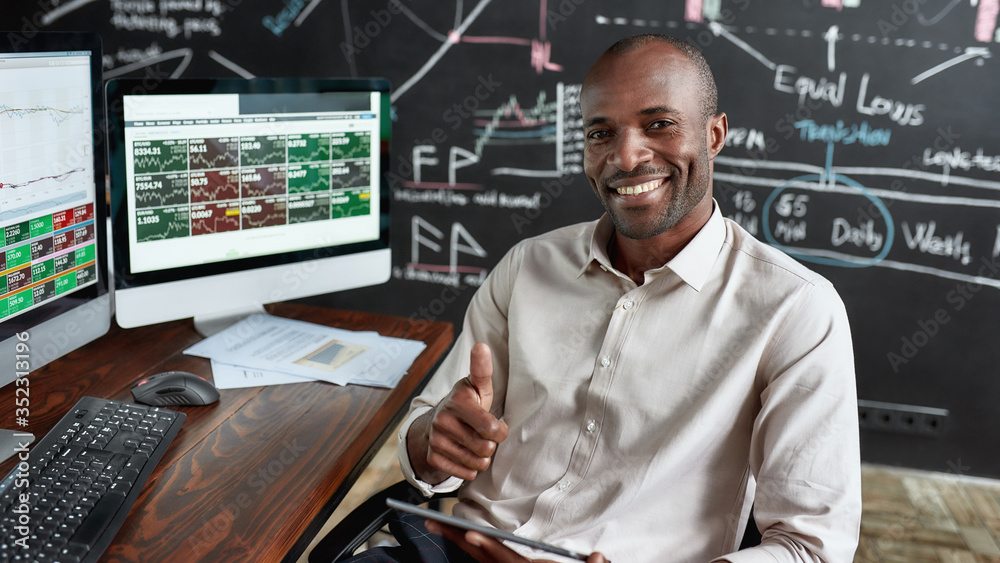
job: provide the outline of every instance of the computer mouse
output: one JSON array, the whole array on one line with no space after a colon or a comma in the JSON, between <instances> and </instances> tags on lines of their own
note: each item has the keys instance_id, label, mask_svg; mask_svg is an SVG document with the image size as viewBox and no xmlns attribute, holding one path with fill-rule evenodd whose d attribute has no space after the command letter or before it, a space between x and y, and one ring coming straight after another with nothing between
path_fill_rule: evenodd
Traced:
<instances>
[{"instance_id":1,"label":"computer mouse","mask_svg":"<svg viewBox=\"0 0 1000 563\"><path fill-rule=\"evenodd\" d=\"M156 374L140 381L130 390L136 402L157 407L200 405L207 405L218 401L220 395L215 386L210 382L199 376L188 372L178 371L169 371Z\"/></svg>"}]
</instances>

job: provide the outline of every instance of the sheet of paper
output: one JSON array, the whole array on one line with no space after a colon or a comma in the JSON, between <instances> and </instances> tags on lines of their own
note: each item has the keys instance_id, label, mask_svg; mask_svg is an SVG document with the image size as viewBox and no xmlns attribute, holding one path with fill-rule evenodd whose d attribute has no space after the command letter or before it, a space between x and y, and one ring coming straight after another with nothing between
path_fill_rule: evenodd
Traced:
<instances>
[{"instance_id":1,"label":"sheet of paper","mask_svg":"<svg viewBox=\"0 0 1000 563\"><path fill-rule=\"evenodd\" d=\"M424 342L381 336L374 332L356 332L262 314L251 316L185 350L189 354L209 358L214 362L244 369L242 376L232 375L237 372L224 368L225 385L251 386L250 381L257 381L256 386L296 382L283 376L313 379L342 385L350 383L388 387L394 386L425 347Z\"/></svg>"},{"instance_id":2,"label":"sheet of paper","mask_svg":"<svg viewBox=\"0 0 1000 563\"><path fill-rule=\"evenodd\" d=\"M284 373L222 363L212 360L212 373L215 386L219 389L229 389L275 385L313 381L314 379Z\"/></svg>"}]
</instances>

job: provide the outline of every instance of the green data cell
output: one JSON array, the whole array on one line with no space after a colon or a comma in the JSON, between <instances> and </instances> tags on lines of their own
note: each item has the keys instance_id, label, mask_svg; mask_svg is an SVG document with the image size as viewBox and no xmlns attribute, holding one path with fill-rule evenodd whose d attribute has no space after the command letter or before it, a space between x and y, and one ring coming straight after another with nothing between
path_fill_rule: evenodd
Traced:
<instances>
[{"instance_id":1,"label":"green data cell","mask_svg":"<svg viewBox=\"0 0 1000 563\"><path fill-rule=\"evenodd\" d=\"M136 233L138 242L143 242L168 239L189 236L190 232L189 219L190 212L186 206L178 206L154 209L144 209L136 211Z\"/></svg>"},{"instance_id":2,"label":"green data cell","mask_svg":"<svg viewBox=\"0 0 1000 563\"><path fill-rule=\"evenodd\" d=\"M369 190L346 190L333 193L331 199L332 208L331 213L331 218L341 218L367 215L371 213L371 205L370 201L371 195Z\"/></svg>"},{"instance_id":3,"label":"green data cell","mask_svg":"<svg viewBox=\"0 0 1000 563\"><path fill-rule=\"evenodd\" d=\"M77 276L76 272L72 272L58 277L54 280L55 284L55 294L60 295L77 287Z\"/></svg>"},{"instance_id":4,"label":"green data cell","mask_svg":"<svg viewBox=\"0 0 1000 563\"><path fill-rule=\"evenodd\" d=\"M43 261L34 263L31 268L32 282L36 283L54 275L55 271L53 259Z\"/></svg>"},{"instance_id":5,"label":"green data cell","mask_svg":"<svg viewBox=\"0 0 1000 563\"><path fill-rule=\"evenodd\" d=\"M25 310L33 306L32 289L27 289L10 296L3 300L3 307L0 308L4 312L4 316L13 315Z\"/></svg>"},{"instance_id":6,"label":"green data cell","mask_svg":"<svg viewBox=\"0 0 1000 563\"><path fill-rule=\"evenodd\" d=\"M34 218L29 221L29 229L31 238L37 237L49 233L53 231L53 227L52 214Z\"/></svg>"},{"instance_id":7,"label":"green data cell","mask_svg":"<svg viewBox=\"0 0 1000 563\"><path fill-rule=\"evenodd\" d=\"M173 139L171 140L159 140L137 141L133 144L134 174L143 174L186 171L188 167L188 139Z\"/></svg>"},{"instance_id":8,"label":"green data cell","mask_svg":"<svg viewBox=\"0 0 1000 563\"><path fill-rule=\"evenodd\" d=\"M365 158L369 158L371 154L371 137L369 132L340 132L338 133L332 133L330 138L331 148L331 160L337 160Z\"/></svg>"},{"instance_id":9,"label":"green data cell","mask_svg":"<svg viewBox=\"0 0 1000 563\"><path fill-rule=\"evenodd\" d=\"M7 226L4 230L5 240L5 245L10 245L19 243L29 239L31 237L30 232L29 223L26 221L21 223Z\"/></svg>"},{"instance_id":10,"label":"green data cell","mask_svg":"<svg viewBox=\"0 0 1000 563\"><path fill-rule=\"evenodd\" d=\"M20 246L6 250L6 269L12 269L30 263L31 257L31 244L25 244Z\"/></svg>"},{"instance_id":11,"label":"green data cell","mask_svg":"<svg viewBox=\"0 0 1000 563\"><path fill-rule=\"evenodd\" d=\"M303 165L289 165L287 173L288 189L290 194L314 192L325 192L330 190L330 166L327 164L311 163Z\"/></svg>"},{"instance_id":12,"label":"green data cell","mask_svg":"<svg viewBox=\"0 0 1000 563\"><path fill-rule=\"evenodd\" d=\"M92 244L76 249L74 253L76 264L84 264L95 259L96 246Z\"/></svg>"},{"instance_id":13,"label":"green data cell","mask_svg":"<svg viewBox=\"0 0 1000 563\"><path fill-rule=\"evenodd\" d=\"M330 160L330 136L327 134L303 134L299 135L287 135L288 164L300 163L319 162L325 162Z\"/></svg>"}]
</instances>

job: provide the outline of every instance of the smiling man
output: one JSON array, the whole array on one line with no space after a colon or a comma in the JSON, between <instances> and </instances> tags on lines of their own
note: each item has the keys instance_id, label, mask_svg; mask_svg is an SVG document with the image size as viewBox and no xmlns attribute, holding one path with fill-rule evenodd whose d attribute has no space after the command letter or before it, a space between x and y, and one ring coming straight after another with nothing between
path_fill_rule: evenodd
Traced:
<instances>
[{"instance_id":1,"label":"smiling man","mask_svg":"<svg viewBox=\"0 0 1000 563\"><path fill-rule=\"evenodd\" d=\"M607 213L597 221L567 227L517 244L497 266L472 301L456 345L422 395L416 399L400 436L401 461L408 479L427 493L461 488L455 515L590 555L590 561L640 562L750 562L851 561L857 542L860 517L860 477L856 398L850 333L843 304L829 282L724 219L712 198L712 162L724 145L729 123L717 109L715 82L703 56L687 44L665 36L645 35L620 40L597 61L584 82L581 100L586 136L585 173ZM547 554L434 524L429 526L481 561L524 561L523 557L555 558ZM751 508L764 537L758 547L737 551Z\"/></svg>"},{"instance_id":2,"label":"smiling man","mask_svg":"<svg viewBox=\"0 0 1000 563\"><path fill-rule=\"evenodd\" d=\"M617 43L595 64L584 83L581 99L586 141L585 173L616 229L611 243L613 263L640 285L643 281L642 272L650 266L666 264L707 222L712 213L712 160L724 146L728 125L725 114L717 114L717 96L711 72L701 55L685 42L652 41L648 35Z\"/></svg>"}]
</instances>

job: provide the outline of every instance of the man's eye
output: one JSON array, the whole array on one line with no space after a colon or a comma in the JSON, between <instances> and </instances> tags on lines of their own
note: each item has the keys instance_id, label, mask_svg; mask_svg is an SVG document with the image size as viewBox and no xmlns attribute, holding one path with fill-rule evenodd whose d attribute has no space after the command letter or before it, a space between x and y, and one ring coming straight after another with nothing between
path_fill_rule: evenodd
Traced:
<instances>
[{"instance_id":1,"label":"man's eye","mask_svg":"<svg viewBox=\"0 0 1000 563\"><path fill-rule=\"evenodd\" d=\"M669 121L665 120L659 120L651 123L649 128L654 129L658 129L668 127L672 125L673 123Z\"/></svg>"},{"instance_id":2,"label":"man's eye","mask_svg":"<svg viewBox=\"0 0 1000 563\"><path fill-rule=\"evenodd\" d=\"M587 138L591 140L600 140L608 137L608 132L604 130L596 130L598 131L593 131L588 134Z\"/></svg>"}]
</instances>

